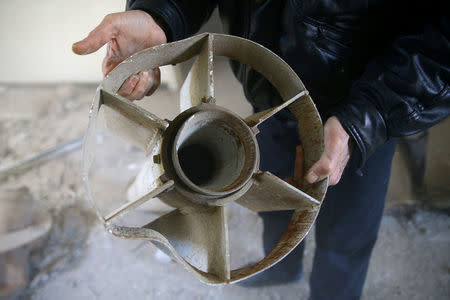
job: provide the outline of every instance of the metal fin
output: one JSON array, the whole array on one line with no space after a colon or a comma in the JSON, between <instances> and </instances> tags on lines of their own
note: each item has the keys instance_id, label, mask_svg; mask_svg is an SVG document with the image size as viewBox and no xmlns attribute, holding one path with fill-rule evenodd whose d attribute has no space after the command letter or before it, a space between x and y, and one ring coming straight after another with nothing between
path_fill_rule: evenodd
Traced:
<instances>
[{"instance_id":1,"label":"metal fin","mask_svg":"<svg viewBox=\"0 0 450 300\"><path fill-rule=\"evenodd\" d=\"M148 201L157 196L174 185L174 181L170 180L141 197L131 202L128 202L123 205L109 214L104 218L105 222L109 222L110 221L114 218L126 212L136 208L141 205Z\"/></svg>"},{"instance_id":2,"label":"metal fin","mask_svg":"<svg viewBox=\"0 0 450 300\"><path fill-rule=\"evenodd\" d=\"M244 120L250 128L251 127L255 127L259 125L266 120L291 104L302 97L309 94L308 91L304 90L299 93L290 99L286 101L280 105L260 112L254 114L248 117Z\"/></svg>"},{"instance_id":3,"label":"metal fin","mask_svg":"<svg viewBox=\"0 0 450 300\"><path fill-rule=\"evenodd\" d=\"M168 126L167 122L163 120L134 104L130 101L119 96L115 96L101 89L101 102L100 111L104 113L107 128L120 137L130 142L134 145L142 149L147 153L151 152L152 147L161 139L161 133Z\"/></svg>"},{"instance_id":4,"label":"metal fin","mask_svg":"<svg viewBox=\"0 0 450 300\"><path fill-rule=\"evenodd\" d=\"M161 217L144 227L150 229L157 231L166 237L175 250L184 258L199 269L212 274L225 281L230 279L229 247L227 222L225 212L225 207L209 207L199 208L195 208L177 209Z\"/></svg>"},{"instance_id":5,"label":"metal fin","mask_svg":"<svg viewBox=\"0 0 450 300\"><path fill-rule=\"evenodd\" d=\"M202 103L209 103L214 102L214 95L213 62L212 35L208 35L208 37L205 41L182 86L180 92L180 112Z\"/></svg>"},{"instance_id":6,"label":"metal fin","mask_svg":"<svg viewBox=\"0 0 450 300\"><path fill-rule=\"evenodd\" d=\"M318 208L320 202L307 194L284 181L269 172L261 172L254 175L255 182L246 194L236 202L245 207L256 212L288 210L296 209L311 210Z\"/></svg>"}]
</instances>

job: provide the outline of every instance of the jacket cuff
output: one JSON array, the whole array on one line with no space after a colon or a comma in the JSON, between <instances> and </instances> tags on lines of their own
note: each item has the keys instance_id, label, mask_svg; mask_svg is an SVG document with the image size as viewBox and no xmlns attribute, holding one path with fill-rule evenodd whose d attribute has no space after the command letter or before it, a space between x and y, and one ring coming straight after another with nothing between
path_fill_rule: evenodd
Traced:
<instances>
[{"instance_id":1,"label":"jacket cuff","mask_svg":"<svg viewBox=\"0 0 450 300\"><path fill-rule=\"evenodd\" d=\"M342 125L353 138L354 141L361 154L358 165L358 169L361 169L364 165L367 159L374 153L376 149L387 141L387 129L383 115L380 112L374 104L370 100L370 91L363 92L360 90L355 98L352 96L329 111L329 115L333 115L338 118Z\"/></svg>"},{"instance_id":2,"label":"jacket cuff","mask_svg":"<svg viewBox=\"0 0 450 300\"><path fill-rule=\"evenodd\" d=\"M186 21L184 17L177 6L173 1L169 0L128 0L126 10L141 10L146 12L150 14L165 32L167 40L167 42L170 42L183 39L187 37L187 30Z\"/></svg>"}]
</instances>

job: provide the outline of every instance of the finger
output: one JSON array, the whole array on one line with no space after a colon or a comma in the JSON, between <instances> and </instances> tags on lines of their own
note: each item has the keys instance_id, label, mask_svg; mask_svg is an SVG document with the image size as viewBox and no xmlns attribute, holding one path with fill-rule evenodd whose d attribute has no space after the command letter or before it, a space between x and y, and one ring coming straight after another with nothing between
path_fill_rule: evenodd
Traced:
<instances>
[{"instance_id":1,"label":"finger","mask_svg":"<svg viewBox=\"0 0 450 300\"><path fill-rule=\"evenodd\" d=\"M160 85L161 81L161 75L160 70L159 68L155 68L154 70L153 68L153 75L154 73L153 80L154 80L153 85L149 90L146 95L147 96L149 96L153 94Z\"/></svg>"},{"instance_id":2,"label":"finger","mask_svg":"<svg viewBox=\"0 0 450 300\"><path fill-rule=\"evenodd\" d=\"M349 159L349 154L344 154L340 161L339 165L335 170L330 176L329 185L332 186L338 184L341 178Z\"/></svg>"},{"instance_id":3,"label":"finger","mask_svg":"<svg viewBox=\"0 0 450 300\"><path fill-rule=\"evenodd\" d=\"M139 80L139 76L137 75L132 75L124 82L118 91L118 94L123 97L128 98L133 91L135 87Z\"/></svg>"},{"instance_id":4,"label":"finger","mask_svg":"<svg viewBox=\"0 0 450 300\"><path fill-rule=\"evenodd\" d=\"M333 186L337 184L339 181L341 176L340 172L336 170L336 171L331 174L329 178L329 186Z\"/></svg>"},{"instance_id":5,"label":"finger","mask_svg":"<svg viewBox=\"0 0 450 300\"><path fill-rule=\"evenodd\" d=\"M317 162L313 165L308 173L306 178L309 183L313 183L321 180L329 176L334 169L336 162L328 157L322 156L318 162Z\"/></svg>"},{"instance_id":6,"label":"finger","mask_svg":"<svg viewBox=\"0 0 450 300\"><path fill-rule=\"evenodd\" d=\"M145 70L146 71L141 71L138 75L140 79L139 80L136 85L129 97L130 100L141 100L152 87L153 85L153 72Z\"/></svg>"},{"instance_id":7,"label":"finger","mask_svg":"<svg viewBox=\"0 0 450 300\"><path fill-rule=\"evenodd\" d=\"M115 18L113 14L106 16L100 24L92 31L89 34L86 38L72 45L72 51L76 54L80 55L84 55L92 53L96 51L115 37Z\"/></svg>"},{"instance_id":8,"label":"finger","mask_svg":"<svg viewBox=\"0 0 450 300\"><path fill-rule=\"evenodd\" d=\"M342 142L339 137L335 136L325 136L325 150L321 157L311 168L308 172L306 179L309 183L313 183L322 180L330 175L338 165L339 159L343 151L343 147Z\"/></svg>"},{"instance_id":9,"label":"finger","mask_svg":"<svg viewBox=\"0 0 450 300\"><path fill-rule=\"evenodd\" d=\"M304 172L304 156L303 147L299 144L296 148L296 155L294 173L294 178L296 183L299 188L302 184Z\"/></svg>"}]
</instances>

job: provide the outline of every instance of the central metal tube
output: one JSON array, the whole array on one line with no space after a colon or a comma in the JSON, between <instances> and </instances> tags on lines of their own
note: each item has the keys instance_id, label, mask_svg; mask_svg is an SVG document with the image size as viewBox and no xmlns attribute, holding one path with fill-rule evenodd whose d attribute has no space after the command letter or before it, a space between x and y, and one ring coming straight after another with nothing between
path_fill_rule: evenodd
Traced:
<instances>
[{"instance_id":1,"label":"central metal tube","mask_svg":"<svg viewBox=\"0 0 450 300\"><path fill-rule=\"evenodd\" d=\"M257 146L255 138L250 128L238 117L221 110L208 110L197 112L188 118L180 128L175 138L172 151L172 158L176 173L187 187L197 192L208 195L217 196L226 195L238 190L250 179L257 167Z\"/></svg>"}]
</instances>

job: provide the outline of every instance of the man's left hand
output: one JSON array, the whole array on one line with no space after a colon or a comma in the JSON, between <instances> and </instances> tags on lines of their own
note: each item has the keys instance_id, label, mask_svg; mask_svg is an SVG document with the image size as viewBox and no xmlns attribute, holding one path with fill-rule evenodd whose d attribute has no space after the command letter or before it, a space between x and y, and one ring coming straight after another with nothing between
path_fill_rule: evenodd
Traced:
<instances>
[{"instance_id":1,"label":"man's left hand","mask_svg":"<svg viewBox=\"0 0 450 300\"><path fill-rule=\"evenodd\" d=\"M329 185L335 185L339 182L350 157L351 152L350 145L351 140L348 134L342 126L340 122L336 117L332 116L326 122L324 128L324 140L325 148L323 153L319 160L307 171L306 179L310 184L321 180L329 176ZM287 182L296 186L300 187L303 179L303 150L301 146L297 146L296 156L294 178L290 178L286 179Z\"/></svg>"},{"instance_id":2,"label":"man's left hand","mask_svg":"<svg viewBox=\"0 0 450 300\"><path fill-rule=\"evenodd\" d=\"M329 176L329 185L335 185L339 182L350 157L350 148L349 141L350 139L348 134L342 126L337 117L331 116L326 122L324 128L324 137L325 149L320 159L311 167L306 176L306 180L310 183L313 183L323 179Z\"/></svg>"}]
</instances>

